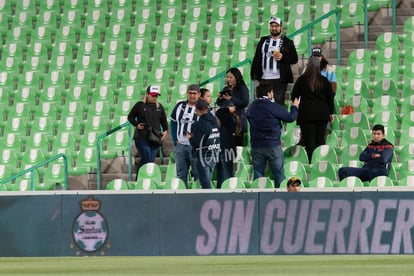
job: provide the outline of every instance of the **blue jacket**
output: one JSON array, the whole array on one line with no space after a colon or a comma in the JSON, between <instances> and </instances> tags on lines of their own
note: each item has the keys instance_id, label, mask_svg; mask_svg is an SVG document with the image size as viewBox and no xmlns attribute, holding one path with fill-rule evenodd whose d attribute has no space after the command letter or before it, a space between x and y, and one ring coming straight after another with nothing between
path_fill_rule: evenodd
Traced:
<instances>
[{"instance_id":1,"label":"blue jacket","mask_svg":"<svg viewBox=\"0 0 414 276\"><path fill-rule=\"evenodd\" d=\"M220 134L216 118L209 112L200 116L198 121L193 124L191 129L192 131L192 137L190 138L190 142L194 151L198 153L201 150L202 155L214 154L214 156L219 156L217 154L220 150Z\"/></svg>"},{"instance_id":2,"label":"blue jacket","mask_svg":"<svg viewBox=\"0 0 414 276\"><path fill-rule=\"evenodd\" d=\"M388 141L389 140L384 139L379 142L371 142L364 150L360 155L360 161L364 162L363 168L368 168L374 170L383 170L388 175L389 168L392 161L394 149L393 145ZM377 158L372 158L373 154L380 154L381 156Z\"/></svg>"},{"instance_id":3,"label":"blue jacket","mask_svg":"<svg viewBox=\"0 0 414 276\"><path fill-rule=\"evenodd\" d=\"M298 111L297 107L292 106L290 112L287 111L285 107L276 102L273 102L269 99L264 97L255 100L250 106L247 111L247 116L250 126L250 139L252 148L262 148L273 147L281 145L281 141L280 139L282 131L282 121L289 122L293 122L297 117Z\"/></svg>"}]
</instances>

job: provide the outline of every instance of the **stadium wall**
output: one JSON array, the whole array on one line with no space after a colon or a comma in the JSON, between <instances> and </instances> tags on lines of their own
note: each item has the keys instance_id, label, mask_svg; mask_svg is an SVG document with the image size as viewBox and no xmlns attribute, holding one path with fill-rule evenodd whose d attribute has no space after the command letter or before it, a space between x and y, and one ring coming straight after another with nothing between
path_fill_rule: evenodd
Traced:
<instances>
[{"instance_id":1,"label":"stadium wall","mask_svg":"<svg viewBox=\"0 0 414 276\"><path fill-rule=\"evenodd\" d=\"M106 192L78 193L63 192L52 194L27 193L23 194L1 194L0 199L0 256L71 256L88 255L97 256L106 255L119 256L132 255L136 256L153 255L284 255L292 254L413 254L414 220L414 192L382 192L374 191L352 192L311 192L289 193L284 192L178 193L123 193L115 194Z\"/></svg>"}]
</instances>

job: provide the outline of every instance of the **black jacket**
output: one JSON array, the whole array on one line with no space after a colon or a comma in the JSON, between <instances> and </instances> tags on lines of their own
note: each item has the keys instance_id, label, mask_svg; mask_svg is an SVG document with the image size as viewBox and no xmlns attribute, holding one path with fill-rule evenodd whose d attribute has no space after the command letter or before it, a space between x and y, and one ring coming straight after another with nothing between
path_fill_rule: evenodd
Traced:
<instances>
[{"instance_id":1,"label":"black jacket","mask_svg":"<svg viewBox=\"0 0 414 276\"><path fill-rule=\"evenodd\" d=\"M284 57L279 61L280 75L281 75L280 80L285 83L293 83L293 74L291 69L291 65L298 63L298 57L295 46L292 40L282 34L281 38L283 42L280 51ZM257 44L255 55L252 62L251 71L251 78L254 80L261 80L263 74L262 61L263 55L262 51L262 47L266 40L272 37L269 35L260 38L258 45Z\"/></svg>"},{"instance_id":2,"label":"black jacket","mask_svg":"<svg viewBox=\"0 0 414 276\"><path fill-rule=\"evenodd\" d=\"M148 127L151 126L156 133L168 130L168 125L167 120L166 113L161 103L157 105L152 103L146 104L142 101L138 101L133 107L128 115L128 120L135 128L139 123L144 123L146 127L144 130L139 130L136 128L135 129L134 139L147 139L148 131ZM147 114L144 113L146 109Z\"/></svg>"}]
</instances>

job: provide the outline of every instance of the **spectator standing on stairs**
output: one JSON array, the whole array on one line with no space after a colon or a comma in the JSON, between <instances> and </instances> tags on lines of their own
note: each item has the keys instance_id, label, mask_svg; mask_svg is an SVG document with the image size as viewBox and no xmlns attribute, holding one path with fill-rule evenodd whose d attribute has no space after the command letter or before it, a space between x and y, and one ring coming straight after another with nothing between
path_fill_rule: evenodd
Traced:
<instances>
[{"instance_id":1,"label":"spectator standing on stairs","mask_svg":"<svg viewBox=\"0 0 414 276\"><path fill-rule=\"evenodd\" d=\"M199 119L196 113L196 103L200 97L200 89L199 85L193 84L188 86L187 91L187 100L181 101L176 104L171 114L171 134L174 147L177 177L183 180L188 189L188 176L190 167L191 165L192 177L196 180L198 179L197 166L197 162L192 153L192 147L186 133L192 133L191 129L193 124Z\"/></svg>"},{"instance_id":2,"label":"spectator standing on stairs","mask_svg":"<svg viewBox=\"0 0 414 276\"><path fill-rule=\"evenodd\" d=\"M272 85L274 92L275 101L283 105L285 104L285 96L288 84L289 83L293 83L293 74L290 65L298 63L298 56L293 41L282 34L282 20L277 17L271 17L269 21L269 27L270 35L261 37L256 49L251 68L251 77L257 84L257 82L261 84L268 83Z\"/></svg>"},{"instance_id":3,"label":"spectator standing on stairs","mask_svg":"<svg viewBox=\"0 0 414 276\"><path fill-rule=\"evenodd\" d=\"M159 133L162 141L167 137L168 126L166 113L161 103L158 102L158 97L160 94L160 86L152 85L147 87L143 101L137 102L132 108L128 115L128 120L135 128L134 138L136 147L140 155L140 161L137 167L137 172L142 165L150 162L154 162L156 156L160 146L151 144L148 140L148 134L151 127L155 133Z\"/></svg>"}]
</instances>

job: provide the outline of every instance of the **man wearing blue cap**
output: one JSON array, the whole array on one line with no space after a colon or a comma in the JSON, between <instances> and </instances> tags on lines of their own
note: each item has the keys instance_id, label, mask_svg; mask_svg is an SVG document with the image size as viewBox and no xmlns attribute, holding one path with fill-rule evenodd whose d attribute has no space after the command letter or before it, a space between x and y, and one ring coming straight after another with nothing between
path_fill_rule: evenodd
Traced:
<instances>
[{"instance_id":1,"label":"man wearing blue cap","mask_svg":"<svg viewBox=\"0 0 414 276\"><path fill-rule=\"evenodd\" d=\"M257 46L251 69L251 78L261 84L271 84L274 91L274 100L282 105L285 105L285 96L288 84L289 83L293 83L293 74L290 65L298 63L298 56L293 41L282 34L282 20L277 17L271 17L269 21L269 27L270 35L261 37Z\"/></svg>"}]
</instances>

